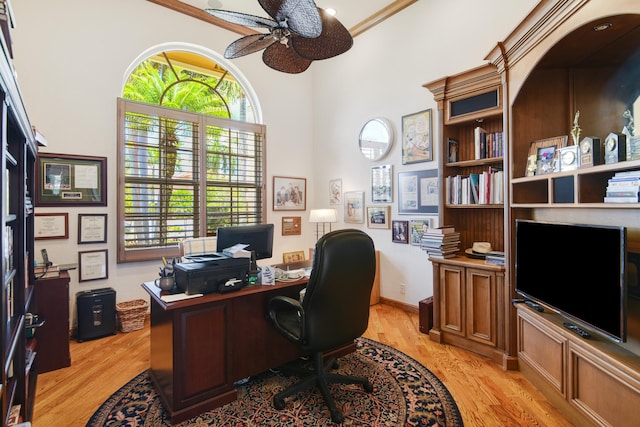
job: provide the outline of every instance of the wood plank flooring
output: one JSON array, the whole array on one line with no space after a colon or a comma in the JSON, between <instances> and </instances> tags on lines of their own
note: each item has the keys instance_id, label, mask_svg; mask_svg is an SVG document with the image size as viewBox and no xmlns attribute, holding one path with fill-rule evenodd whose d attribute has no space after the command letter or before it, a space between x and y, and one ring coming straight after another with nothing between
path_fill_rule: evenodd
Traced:
<instances>
[{"instance_id":1,"label":"wood plank flooring","mask_svg":"<svg viewBox=\"0 0 640 427\"><path fill-rule=\"evenodd\" d=\"M440 378L452 394L459 407L465 426L571 426L570 422L558 412L536 388L518 372L508 371L480 356L448 345L437 344L430 341L427 335L420 333L418 315L390 305L379 304L372 306L369 327L364 336L389 345L402 351L420 362ZM68 426L84 426L95 411L108 397L132 378L149 367L149 320L144 329L81 343L71 340L71 367L39 375L33 423L33 427Z\"/></svg>"}]
</instances>

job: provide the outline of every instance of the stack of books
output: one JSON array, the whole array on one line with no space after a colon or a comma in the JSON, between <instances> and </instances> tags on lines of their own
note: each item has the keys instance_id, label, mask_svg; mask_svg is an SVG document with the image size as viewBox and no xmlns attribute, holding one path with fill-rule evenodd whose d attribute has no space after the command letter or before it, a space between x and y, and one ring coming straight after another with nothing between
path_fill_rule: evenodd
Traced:
<instances>
[{"instance_id":1,"label":"stack of books","mask_svg":"<svg viewBox=\"0 0 640 427\"><path fill-rule=\"evenodd\" d=\"M489 264L504 265L505 265L505 253L501 251L491 251L486 254L485 259L485 263Z\"/></svg>"},{"instance_id":2,"label":"stack of books","mask_svg":"<svg viewBox=\"0 0 640 427\"><path fill-rule=\"evenodd\" d=\"M450 176L445 179L446 203L454 205L475 204L500 204L504 202L504 188L503 184L504 176L504 172L493 167L489 167L488 170L481 173L472 173L468 175L460 175Z\"/></svg>"},{"instance_id":3,"label":"stack of books","mask_svg":"<svg viewBox=\"0 0 640 427\"><path fill-rule=\"evenodd\" d=\"M58 264L52 264L48 266L48 267L42 264L37 264L34 269L34 272L36 279L52 278L60 276L60 269Z\"/></svg>"},{"instance_id":4,"label":"stack of books","mask_svg":"<svg viewBox=\"0 0 640 427\"><path fill-rule=\"evenodd\" d=\"M640 170L633 171L617 172L613 177L609 179L604 200L605 203L640 203Z\"/></svg>"},{"instance_id":5,"label":"stack of books","mask_svg":"<svg viewBox=\"0 0 640 427\"><path fill-rule=\"evenodd\" d=\"M441 259L454 257L459 250L460 240L460 233L455 231L454 226L442 226L444 227L430 228L422 235L420 247L426 252L430 258L441 258Z\"/></svg>"}]
</instances>

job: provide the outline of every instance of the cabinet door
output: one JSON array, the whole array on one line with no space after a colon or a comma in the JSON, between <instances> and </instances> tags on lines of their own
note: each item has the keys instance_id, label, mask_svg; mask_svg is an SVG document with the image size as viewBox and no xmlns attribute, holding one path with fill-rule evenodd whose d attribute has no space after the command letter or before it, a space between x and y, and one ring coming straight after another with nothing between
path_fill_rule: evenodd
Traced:
<instances>
[{"instance_id":1,"label":"cabinet door","mask_svg":"<svg viewBox=\"0 0 640 427\"><path fill-rule=\"evenodd\" d=\"M468 338L486 344L496 346L497 317L496 312L497 307L496 276L494 272L478 269L468 268L466 271L466 334Z\"/></svg>"},{"instance_id":2,"label":"cabinet door","mask_svg":"<svg viewBox=\"0 0 640 427\"><path fill-rule=\"evenodd\" d=\"M463 267L448 265L440 265L440 307L441 329L447 332L463 336L465 332L464 330L465 320L465 271Z\"/></svg>"}]
</instances>

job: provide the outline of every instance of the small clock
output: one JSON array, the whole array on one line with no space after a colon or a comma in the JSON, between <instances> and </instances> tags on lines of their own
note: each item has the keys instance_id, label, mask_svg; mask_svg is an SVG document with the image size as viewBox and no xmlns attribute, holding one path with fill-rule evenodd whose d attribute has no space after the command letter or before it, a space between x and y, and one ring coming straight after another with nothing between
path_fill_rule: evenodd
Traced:
<instances>
[{"instance_id":1,"label":"small clock","mask_svg":"<svg viewBox=\"0 0 640 427\"><path fill-rule=\"evenodd\" d=\"M602 162L602 149L600 139L595 137L586 137L580 141L579 148L579 161L578 163L580 168L589 167L603 163Z\"/></svg>"},{"instance_id":2,"label":"small clock","mask_svg":"<svg viewBox=\"0 0 640 427\"><path fill-rule=\"evenodd\" d=\"M612 132L606 137L604 145L604 156L606 164L615 163L626 160L626 135L622 133L618 133Z\"/></svg>"},{"instance_id":3,"label":"small clock","mask_svg":"<svg viewBox=\"0 0 640 427\"><path fill-rule=\"evenodd\" d=\"M568 171L577 169L578 165L578 150L579 148L581 153L583 148L577 145L570 146L558 149L559 167L559 171Z\"/></svg>"}]
</instances>

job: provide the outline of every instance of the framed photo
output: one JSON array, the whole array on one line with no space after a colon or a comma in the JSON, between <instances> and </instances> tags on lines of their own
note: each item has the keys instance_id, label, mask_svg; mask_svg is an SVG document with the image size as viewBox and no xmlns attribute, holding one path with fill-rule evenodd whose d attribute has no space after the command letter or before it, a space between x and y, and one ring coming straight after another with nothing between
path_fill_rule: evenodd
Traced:
<instances>
[{"instance_id":1,"label":"framed photo","mask_svg":"<svg viewBox=\"0 0 640 427\"><path fill-rule=\"evenodd\" d=\"M447 158L446 162L449 163L454 163L458 161L458 152L459 144L458 140L452 138L448 138L447 143Z\"/></svg>"},{"instance_id":2,"label":"framed photo","mask_svg":"<svg viewBox=\"0 0 640 427\"><path fill-rule=\"evenodd\" d=\"M282 236L295 235L301 235L301 217L297 216L295 217L289 216L285 216L287 217L282 217Z\"/></svg>"},{"instance_id":3,"label":"framed photo","mask_svg":"<svg viewBox=\"0 0 640 427\"><path fill-rule=\"evenodd\" d=\"M34 222L34 236L35 240L56 239L68 239L68 213L35 213Z\"/></svg>"},{"instance_id":4,"label":"framed photo","mask_svg":"<svg viewBox=\"0 0 640 427\"><path fill-rule=\"evenodd\" d=\"M79 282L103 279L108 278L108 250L106 249L100 250L79 252Z\"/></svg>"},{"instance_id":5,"label":"framed photo","mask_svg":"<svg viewBox=\"0 0 640 427\"><path fill-rule=\"evenodd\" d=\"M429 219L415 219L410 221L410 233L409 233L411 245L420 246L422 237L425 232L430 228L431 220Z\"/></svg>"},{"instance_id":6,"label":"framed photo","mask_svg":"<svg viewBox=\"0 0 640 427\"><path fill-rule=\"evenodd\" d=\"M524 176L531 176L544 174L538 168L538 163L539 149L554 147L554 151L567 145L568 135L554 137L533 141L530 145L529 151L527 155L527 164Z\"/></svg>"},{"instance_id":7,"label":"framed photo","mask_svg":"<svg viewBox=\"0 0 640 427\"><path fill-rule=\"evenodd\" d=\"M556 146L551 146L549 147L544 147L538 148L537 152L536 171L536 175L542 175L552 173L555 171L556 165L556 155L555 157Z\"/></svg>"},{"instance_id":8,"label":"framed photo","mask_svg":"<svg viewBox=\"0 0 640 427\"><path fill-rule=\"evenodd\" d=\"M409 228L409 221L399 220L392 220L392 242L399 243L408 244Z\"/></svg>"},{"instance_id":9,"label":"framed photo","mask_svg":"<svg viewBox=\"0 0 640 427\"><path fill-rule=\"evenodd\" d=\"M107 214L78 214L78 244L93 243L107 243Z\"/></svg>"},{"instance_id":10,"label":"framed photo","mask_svg":"<svg viewBox=\"0 0 640 427\"><path fill-rule=\"evenodd\" d=\"M287 252L283 253L283 262L286 263L291 263L303 261L305 260L305 254L304 250L300 250L300 251Z\"/></svg>"},{"instance_id":11,"label":"framed photo","mask_svg":"<svg viewBox=\"0 0 640 427\"><path fill-rule=\"evenodd\" d=\"M344 221L347 223L364 223L364 191L351 191L344 193Z\"/></svg>"},{"instance_id":12,"label":"framed photo","mask_svg":"<svg viewBox=\"0 0 640 427\"><path fill-rule=\"evenodd\" d=\"M342 205L342 179L333 179L329 181L329 196L331 205Z\"/></svg>"},{"instance_id":13,"label":"framed photo","mask_svg":"<svg viewBox=\"0 0 640 427\"><path fill-rule=\"evenodd\" d=\"M433 161L433 149L431 123L432 121L432 110L428 109L420 112L408 115L402 117L402 164L407 164L430 161Z\"/></svg>"},{"instance_id":14,"label":"framed photo","mask_svg":"<svg viewBox=\"0 0 640 427\"><path fill-rule=\"evenodd\" d=\"M390 229L390 206L367 206L367 224L369 228Z\"/></svg>"},{"instance_id":15,"label":"framed photo","mask_svg":"<svg viewBox=\"0 0 640 427\"><path fill-rule=\"evenodd\" d=\"M100 157L45 153L38 153L36 172L36 183L35 206L106 206L107 183L106 178L106 157Z\"/></svg>"},{"instance_id":16,"label":"framed photo","mask_svg":"<svg viewBox=\"0 0 640 427\"><path fill-rule=\"evenodd\" d=\"M392 196L392 165L380 165L371 167L371 186L372 190L371 197L373 203L390 203L393 201Z\"/></svg>"},{"instance_id":17,"label":"framed photo","mask_svg":"<svg viewBox=\"0 0 640 427\"><path fill-rule=\"evenodd\" d=\"M273 211L302 211L306 210L306 178L298 178L274 176L273 179Z\"/></svg>"},{"instance_id":18,"label":"framed photo","mask_svg":"<svg viewBox=\"0 0 640 427\"><path fill-rule=\"evenodd\" d=\"M438 212L439 196L438 171L435 169L420 171L404 172L398 173L398 214L433 214Z\"/></svg>"}]
</instances>

